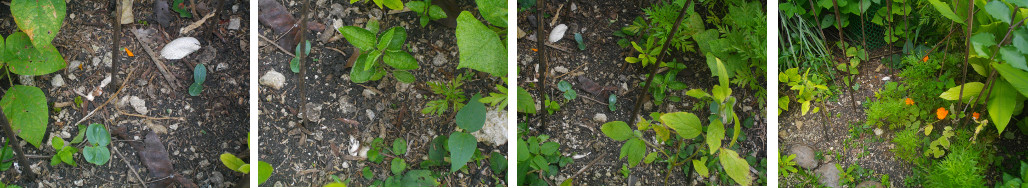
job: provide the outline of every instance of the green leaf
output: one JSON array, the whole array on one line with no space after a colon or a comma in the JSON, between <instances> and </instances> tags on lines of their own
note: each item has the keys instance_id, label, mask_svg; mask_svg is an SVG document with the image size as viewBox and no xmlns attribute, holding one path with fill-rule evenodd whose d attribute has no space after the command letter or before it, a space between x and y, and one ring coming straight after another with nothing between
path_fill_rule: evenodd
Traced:
<instances>
[{"instance_id":1,"label":"green leaf","mask_svg":"<svg viewBox=\"0 0 1028 188\"><path fill-rule=\"evenodd\" d=\"M374 49L376 39L375 33L359 27L351 26L345 26L338 29L338 30L350 44L358 48L363 54Z\"/></svg>"},{"instance_id":2,"label":"green leaf","mask_svg":"<svg viewBox=\"0 0 1028 188\"><path fill-rule=\"evenodd\" d=\"M408 71L396 70L398 71L393 71L392 74L398 81L405 83L411 83L415 82L415 76L409 72Z\"/></svg>"},{"instance_id":3,"label":"green leaf","mask_svg":"<svg viewBox=\"0 0 1028 188\"><path fill-rule=\"evenodd\" d=\"M359 67L365 67L368 58L368 54L361 54L355 62L353 68L351 68L350 77L351 81L355 83L364 83L370 81L375 74L375 70L366 70Z\"/></svg>"},{"instance_id":4,"label":"green leaf","mask_svg":"<svg viewBox=\"0 0 1028 188\"><path fill-rule=\"evenodd\" d=\"M579 33L575 33L575 35L574 35L576 43L578 44L578 48L581 50L585 50L586 46L583 39L581 34Z\"/></svg>"},{"instance_id":5,"label":"green leaf","mask_svg":"<svg viewBox=\"0 0 1028 188\"><path fill-rule=\"evenodd\" d=\"M1000 1L992 1L987 3L985 7L985 11L994 18L1008 24L1012 23L1011 22L1011 13L1010 9L1004 2Z\"/></svg>"},{"instance_id":6,"label":"green leaf","mask_svg":"<svg viewBox=\"0 0 1028 188\"><path fill-rule=\"evenodd\" d=\"M104 125L95 123L89 125L86 133L86 137L90 144L101 146L107 146L110 142L110 136Z\"/></svg>"},{"instance_id":7,"label":"green leaf","mask_svg":"<svg viewBox=\"0 0 1028 188\"><path fill-rule=\"evenodd\" d=\"M1017 104L1024 102L1022 101L1018 101L1018 93L1014 89L1007 81L1001 79L996 81L993 87L992 96L989 97L990 101L988 101L987 107L989 114L997 129L1000 135L1009 123Z\"/></svg>"},{"instance_id":8,"label":"green leaf","mask_svg":"<svg viewBox=\"0 0 1028 188\"><path fill-rule=\"evenodd\" d=\"M963 24L965 19L960 17L953 12L950 5L940 0L928 0L933 6L936 10L940 12L943 16L957 23Z\"/></svg>"},{"instance_id":9,"label":"green leaf","mask_svg":"<svg viewBox=\"0 0 1028 188\"><path fill-rule=\"evenodd\" d=\"M1015 46L1020 52L1024 54L1028 54L1028 30L1021 29L1013 33L1014 35L1012 42L1013 46Z\"/></svg>"},{"instance_id":10,"label":"green leaf","mask_svg":"<svg viewBox=\"0 0 1028 188\"><path fill-rule=\"evenodd\" d=\"M612 122L607 122L601 126L601 131L608 137L616 141L624 141L633 138L632 129L625 122L621 121L614 121Z\"/></svg>"},{"instance_id":11,"label":"green leaf","mask_svg":"<svg viewBox=\"0 0 1028 188\"><path fill-rule=\"evenodd\" d=\"M477 141L475 137L469 134L462 132L454 132L450 134L448 142L449 149L451 153L450 157L451 163L451 172L455 172L466 165L466 164L471 158L473 154L477 149Z\"/></svg>"},{"instance_id":12,"label":"green leaf","mask_svg":"<svg viewBox=\"0 0 1028 188\"><path fill-rule=\"evenodd\" d=\"M657 152L650 152L650 153L646 155L644 159L644 163L649 164L656 160L657 155Z\"/></svg>"},{"instance_id":13,"label":"green leaf","mask_svg":"<svg viewBox=\"0 0 1028 188\"><path fill-rule=\"evenodd\" d=\"M195 83L204 83L207 75L207 70L204 65L205 64L197 64L194 68L193 74L194 82Z\"/></svg>"},{"instance_id":14,"label":"green leaf","mask_svg":"<svg viewBox=\"0 0 1028 188\"><path fill-rule=\"evenodd\" d=\"M406 141L402 138L398 138L393 142L392 147L392 151L397 155L403 155L406 153L407 149L407 145Z\"/></svg>"},{"instance_id":15,"label":"green leaf","mask_svg":"<svg viewBox=\"0 0 1028 188\"><path fill-rule=\"evenodd\" d=\"M382 4L391 9L396 10L402 10L404 5L403 4L401 0L383 0ZM379 2L376 0L376 4L377 3Z\"/></svg>"},{"instance_id":16,"label":"green leaf","mask_svg":"<svg viewBox=\"0 0 1028 188\"><path fill-rule=\"evenodd\" d=\"M45 95L41 89L32 86L14 85L8 89L4 96L0 101L0 105L10 124L14 132L17 132L19 137L37 148L39 148L44 135L47 129L48 119L48 110Z\"/></svg>"},{"instance_id":17,"label":"green leaf","mask_svg":"<svg viewBox=\"0 0 1028 188\"><path fill-rule=\"evenodd\" d=\"M378 49L385 49L397 51L402 50L402 47L406 40L407 34L404 28L396 26L389 29L382 35L380 39ZM387 41L389 43L383 43Z\"/></svg>"},{"instance_id":18,"label":"green leaf","mask_svg":"<svg viewBox=\"0 0 1028 188\"><path fill-rule=\"evenodd\" d=\"M412 11L419 13L419 15L424 14L426 4L428 4L424 1L410 1L406 3L405 2L405 6Z\"/></svg>"},{"instance_id":19,"label":"green leaf","mask_svg":"<svg viewBox=\"0 0 1028 188\"><path fill-rule=\"evenodd\" d=\"M54 136L56 137L52 137L51 142L51 146L56 150L54 151L59 151L63 149L65 146L65 142L62 138L58 137Z\"/></svg>"},{"instance_id":20,"label":"green leaf","mask_svg":"<svg viewBox=\"0 0 1028 188\"><path fill-rule=\"evenodd\" d=\"M238 170L238 169L247 163L243 161L236 156L230 153L227 153L227 152L220 155L220 159L221 161L226 167L235 171L241 172L243 172Z\"/></svg>"},{"instance_id":21,"label":"green leaf","mask_svg":"<svg viewBox=\"0 0 1028 188\"><path fill-rule=\"evenodd\" d=\"M699 99L710 98L712 98L712 96L706 92L701 89L691 89L686 92L686 95Z\"/></svg>"},{"instance_id":22,"label":"green leaf","mask_svg":"<svg viewBox=\"0 0 1028 188\"><path fill-rule=\"evenodd\" d=\"M273 166L263 161L258 161L258 174L259 184L262 184L267 181L270 177L273 171Z\"/></svg>"},{"instance_id":23,"label":"green leaf","mask_svg":"<svg viewBox=\"0 0 1028 188\"><path fill-rule=\"evenodd\" d=\"M33 45L39 48L50 46L51 42L58 34L66 15L66 4L64 0L13 0L9 3L12 16L17 25L20 30L25 32L32 41Z\"/></svg>"},{"instance_id":24,"label":"green leaf","mask_svg":"<svg viewBox=\"0 0 1028 188\"><path fill-rule=\"evenodd\" d=\"M751 182L750 167L746 160L739 157L735 151L727 149L722 148L719 157L720 162L725 171L733 180L741 185L745 186L749 186Z\"/></svg>"},{"instance_id":25,"label":"green leaf","mask_svg":"<svg viewBox=\"0 0 1028 188\"><path fill-rule=\"evenodd\" d=\"M633 167L640 163L644 157L646 153L646 147L645 142L637 138L632 138L623 145L621 149L623 154L626 154L627 158L629 163L629 167Z\"/></svg>"},{"instance_id":26,"label":"green leaf","mask_svg":"<svg viewBox=\"0 0 1028 188\"><path fill-rule=\"evenodd\" d=\"M407 52L403 51L397 51L387 50L384 55L383 60L389 66L399 70L412 70L420 68L416 59L411 55Z\"/></svg>"},{"instance_id":27,"label":"green leaf","mask_svg":"<svg viewBox=\"0 0 1028 188\"><path fill-rule=\"evenodd\" d=\"M405 161L401 158L393 158L393 159L391 162L391 169L390 167L391 172L395 175L399 175L405 170L407 165Z\"/></svg>"},{"instance_id":28,"label":"green leaf","mask_svg":"<svg viewBox=\"0 0 1028 188\"><path fill-rule=\"evenodd\" d=\"M172 4L171 9L179 13L179 16L185 18L191 18L192 16L191 12L189 12L186 8L184 4L184 0L174 0Z\"/></svg>"},{"instance_id":29,"label":"green leaf","mask_svg":"<svg viewBox=\"0 0 1028 188\"><path fill-rule=\"evenodd\" d=\"M506 28L507 26L507 0L476 0L476 3L483 18L491 24L495 26Z\"/></svg>"},{"instance_id":30,"label":"green leaf","mask_svg":"<svg viewBox=\"0 0 1028 188\"><path fill-rule=\"evenodd\" d=\"M203 85L202 85L199 83L192 83L188 90L190 96L199 96L199 94L201 94L203 90Z\"/></svg>"},{"instance_id":31,"label":"green leaf","mask_svg":"<svg viewBox=\"0 0 1028 188\"><path fill-rule=\"evenodd\" d=\"M695 115L691 113L685 112L674 112L665 114L660 117L660 121L677 132L682 138L687 139L691 139L697 137L701 133L702 129L699 118Z\"/></svg>"},{"instance_id":32,"label":"green leaf","mask_svg":"<svg viewBox=\"0 0 1028 188\"><path fill-rule=\"evenodd\" d=\"M972 46L977 54L980 56L987 57L992 55L986 52L986 50L996 45L995 37L993 34L986 32L981 32L971 37Z\"/></svg>"},{"instance_id":33,"label":"green leaf","mask_svg":"<svg viewBox=\"0 0 1028 188\"><path fill-rule=\"evenodd\" d=\"M707 177L709 177L709 173L708 169L706 165L707 158L705 157L703 157L699 160L692 160L693 168L697 170L695 171L700 174L702 176L706 178Z\"/></svg>"},{"instance_id":34,"label":"green leaf","mask_svg":"<svg viewBox=\"0 0 1028 188\"><path fill-rule=\"evenodd\" d=\"M432 20L436 20L446 18L448 17L444 11L440 6L435 5L431 5L430 9L429 7L429 12L428 14L431 19ZM501 27L505 27L507 26L503 26Z\"/></svg>"},{"instance_id":35,"label":"green leaf","mask_svg":"<svg viewBox=\"0 0 1028 188\"><path fill-rule=\"evenodd\" d=\"M498 152L491 152L490 157L490 169L492 169L493 173L496 174L505 174L507 166L507 160L505 156Z\"/></svg>"},{"instance_id":36,"label":"green leaf","mask_svg":"<svg viewBox=\"0 0 1028 188\"><path fill-rule=\"evenodd\" d=\"M59 156L60 160L61 161L72 166L77 167L77 163L75 162L73 158L73 154L78 152L77 148L71 147L65 147L56 155Z\"/></svg>"},{"instance_id":37,"label":"green leaf","mask_svg":"<svg viewBox=\"0 0 1028 188\"><path fill-rule=\"evenodd\" d=\"M459 110L455 118L456 123L459 127L468 131L469 132L473 132L477 131L482 128L485 122L486 113L486 109L484 104L479 101L480 97L481 98L479 94L475 94L468 103L468 104Z\"/></svg>"},{"instance_id":38,"label":"green leaf","mask_svg":"<svg viewBox=\"0 0 1028 188\"><path fill-rule=\"evenodd\" d=\"M555 142L547 142L543 144L540 149L540 153L544 155L549 156L556 154L558 151L560 144Z\"/></svg>"},{"instance_id":39,"label":"green leaf","mask_svg":"<svg viewBox=\"0 0 1028 188\"><path fill-rule=\"evenodd\" d=\"M572 85L568 82L565 80L561 80L558 84L558 90L565 92L571 89Z\"/></svg>"},{"instance_id":40,"label":"green leaf","mask_svg":"<svg viewBox=\"0 0 1028 188\"><path fill-rule=\"evenodd\" d=\"M1023 70L1028 71L1028 65L1026 65L1025 54L1021 54L1015 47L1011 46L1006 46L1000 49L1000 54L1003 60L1008 64L1016 68Z\"/></svg>"},{"instance_id":41,"label":"green leaf","mask_svg":"<svg viewBox=\"0 0 1028 188\"><path fill-rule=\"evenodd\" d=\"M71 144L77 144L82 142L85 135L86 134L87 126L83 125L78 125L78 133L73 139L71 142Z\"/></svg>"},{"instance_id":42,"label":"green leaf","mask_svg":"<svg viewBox=\"0 0 1028 188\"><path fill-rule=\"evenodd\" d=\"M66 67L65 61L61 55L54 46L48 43L37 47L33 45L26 33L17 32L7 37L4 55L6 59L5 62L9 64L11 73L23 75L43 75L55 72Z\"/></svg>"},{"instance_id":43,"label":"green leaf","mask_svg":"<svg viewBox=\"0 0 1028 188\"><path fill-rule=\"evenodd\" d=\"M717 149L721 147L721 142L725 135L724 136L725 131L723 123L719 119L711 122L711 123L708 127L705 141L708 146L710 153L715 153Z\"/></svg>"},{"instance_id":44,"label":"green leaf","mask_svg":"<svg viewBox=\"0 0 1028 188\"><path fill-rule=\"evenodd\" d=\"M519 138L517 142L518 151L518 162L520 162L527 161L529 158L529 151L528 147L527 142Z\"/></svg>"},{"instance_id":45,"label":"green leaf","mask_svg":"<svg viewBox=\"0 0 1028 188\"><path fill-rule=\"evenodd\" d=\"M966 101L973 97L977 97L981 90L984 86L984 84L977 82L970 82L960 86L956 86L948 90L940 95L939 97L948 100L957 100L960 98ZM963 86L963 97L960 97L961 87Z\"/></svg>"},{"instance_id":46,"label":"green leaf","mask_svg":"<svg viewBox=\"0 0 1028 188\"><path fill-rule=\"evenodd\" d=\"M536 114L535 101L531 94L525 89L519 86L517 88L517 111L520 112L531 114Z\"/></svg>"},{"instance_id":47,"label":"green leaf","mask_svg":"<svg viewBox=\"0 0 1028 188\"><path fill-rule=\"evenodd\" d=\"M616 110L616 106L617 98L615 94L611 94L608 99L608 107L611 112L617 111Z\"/></svg>"},{"instance_id":48,"label":"green leaf","mask_svg":"<svg viewBox=\"0 0 1028 188\"><path fill-rule=\"evenodd\" d=\"M89 162L98 166L102 166L108 162L110 158L110 152L106 146L87 146L83 148L83 155L87 162Z\"/></svg>"},{"instance_id":49,"label":"green leaf","mask_svg":"<svg viewBox=\"0 0 1028 188\"><path fill-rule=\"evenodd\" d=\"M488 73L494 76L501 77L506 76L507 62L507 50L497 34L480 22L469 12L463 10L457 18L456 36L458 48L460 56L460 61L457 68L469 68Z\"/></svg>"},{"instance_id":50,"label":"green leaf","mask_svg":"<svg viewBox=\"0 0 1028 188\"><path fill-rule=\"evenodd\" d=\"M1022 71L1014 68L1008 64L998 64L997 62L993 62L992 65L995 70L1012 85L1014 89L1015 89L1023 95L1028 97L1028 72Z\"/></svg>"}]
</instances>

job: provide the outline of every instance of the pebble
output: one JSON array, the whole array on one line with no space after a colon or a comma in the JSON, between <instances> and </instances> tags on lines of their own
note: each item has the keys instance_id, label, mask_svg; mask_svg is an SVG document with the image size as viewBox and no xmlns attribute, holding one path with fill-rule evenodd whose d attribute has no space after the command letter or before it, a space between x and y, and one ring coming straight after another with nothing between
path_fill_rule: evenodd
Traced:
<instances>
[{"instance_id":1,"label":"pebble","mask_svg":"<svg viewBox=\"0 0 1028 188\"><path fill-rule=\"evenodd\" d=\"M340 110L342 113L343 114L348 114L357 111L356 106L350 102L349 101L349 97L343 96L345 97L340 97L339 104L340 102Z\"/></svg>"},{"instance_id":2,"label":"pebble","mask_svg":"<svg viewBox=\"0 0 1028 188\"><path fill-rule=\"evenodd\" d=\"M305 109L304 113L308 121L317 122L320 118L320 114L322 109L322 105L319 103L307 103L305 107Z\"/></svg>"},{"instance_id":3,"label":"pebble","mask_svg":"<svg viewBox=\"0 0 1028 188\"><path fill-rule=\"evenodd\" d=\"M372 98L377 94L369 89L364 89L362 93L362 95L366 98Z\"/></svg>"},{"instance_id":4,"label":"pebble","mask_svg":"<svg viewBox=\"0 0 1028 188\"><path fill-rule=\"evenodd\" d=\"M52 86L56 88L62 87L65 83L63 77L60 75L62 74L57 74L56 77L55 75L51 81Z\"/></svg>"},{"instance_id":5,"label":"pebble","mask_svg":"<svg viewBox=\"0 0 1028 188\"><path fill-rule=\"evenodd\" d=\"M374 121L375 117L375 113L371 110L370 109L366 109L366 112L368 119Z\"/></svg>"},{"instance_id":6,"label":"pebble","mask_svg":"<svg viewBox=\"0 0 1028 188\"><path fill-rule=\"evenodd\" d=\"M128 101L135 111L140 114L145 115L148 113L148 109L145 105L145 101L136 96L131 96Z\"/></svg>"},{"instance_id":7,"label":"pebble","mask_svg":"<svg viewBox=\"0 0 1028 188\"><path fill-rule=\"evenodd\" d=\"M207 180L216 187L223 187L220 185L224 184L224 179L223 175L219 172L218 171L214 171Z\"/></svg>"},{"instance_id":8,"label":"pebble","mask_svg":"<svg viewBox=\"0 0 1028 188\"><path fill-rule=\"evenodd\" d=\"M238 18L232 18L230 21L229 25L228 25L227 29L233 30L237 30L240 28L241 24L241 20Z\"/></svg>"},{"instance_id":9,"label":"pebble","mask_svg":"<svg viewBox=\"0 0 1028 188\"><path fill-rule=\"evenodd\" d=\"M883 130L880 128L875 128L874 131L875 135L878 136L882 135L883 134Z\"/></svg>"},{"instance_id":10,"label":"pebble","mask_svg":"<svg viewBox=\"0 0 1028 188\"><path fill-rule=\"evenodd\" d=\"M440 52L437 52L436 56L434 57L432 61L433 65L438 66L443 66L448 60L445 54Z\"/></svg>"},{"instance_id":11,"label":"pebble","mask_svg":"<svg viewBox=\"0 0 1028 188\"><path fill-rule=\"evenodd\" d=\"M593 120L597 122L603 123L607 122L607 116L605 114L601 113L598 113L594 115Z\"/></svg>"},{"instance_id":12,"label":"pebble","mask_svg":"<svg viewBox=\"0 0 1028 188\"><path fill-rule=\"evenodd\" d=\"M789 154L793 154L797 155L794 161L799 166L806 169L813 169L817 167L819 162L815 159L815 153L813 149L805 145L797 145L789 149Z\"/></svg>"},{"instance_id":13,"label":"pebble","mask_svg":"<svg viewBox=\"0 0 1028 188\"><path fill-rule=\"evenodd\" d=\"M73 71L76 70L77 70L78 66L82 65L83 62L78 60L74 60L69 63L68 68Z\"/></svg>"},{"instance_id":14,"label":"pebble","mask_svg":"<svg viewBox=\"0 0 1028 188\"><path fill-rule=\"evenodd\" d=\"M84 180L76 180L72 183L74 183L74 185L79 186L83 186L84 184Z\"/></svg>"},{"instance_id":15,"label":"pebble","mask_svg":"<svg viewBox=\"0 0 1028 188\"><path fill-rule=\"evenodd\" d=\"M559 73L567 73L569 71L568 68L567 68L563 66L557 66L556 68L555 66L553 70Z\"/></svg>"},{"instance_id":16,"label":"pebble","mask_svg":"<svg viewBox=\"0 0 1028 188\"><path fill-rule=\"evenodd\" d=\"M219 71L219 72L228 68L228 64L224 62L220 62L222 63L218 63L215 69L215 71Z\"/></svg>"},{"instance_id":17,"label":"pebble","mask_svg":"<svg viewBox=\"0 0 1028 188\"><path fill-rule=\"evenodd\" d=\"M560 24L555 27L554 27L550 33L549 38L549 42L554 43L555 43L561 40L564 36L564 35L568 28L565 24Z\"/></svg>"},{"instance_id":18,"label":"pebble","mask_svg":"<svg viewBox=\"0 0 1028 188\"><path fill-rule=\"evenodd\" d=\"M841 187L839 183L839 175L840 173L838 169L836 168L835 163L829 163L824 165L823 165L814 172L819 176L820 176L819 181L822 185L829 186L827 187L837 188Z\"/></svg>"},{"instance_id":19,"label":"pebble","mask_svg":"<svg viewBox=\"0 0 1028 188\"><path fill-rule=\"evenodd\" d=\"M488 145L498 146L503 145L507 142L507 110L501 110L493 109L488 111L486 115L486 119L485 123L481 129L477 131L470 133L480 142L484 143Z\"/></svg>"},{"instance_id":20,"label":"pebble","mask_svg":"<svg viewBox=\"0 0 1028 188\"><path fill-rule=\"evenodd\" d=\"M260 84L263 85L273 88L277 90L282 88L284 86L285 82L285 76L280 73L275 71L275 70L271 70L267 72L266 71L265 75L260 78L259 81Z\"/></svg>"},{"instance_id":21,"label":"pebble","mask_svg":"<svg viewBox=\"0 0 1028 188\"><path fill-rule=\"evenodd\" d=\"M22 84L23 85L36 87L33 76L29 75L18 75L18 77L20 81Z\"/></svg>"}]
</instances>

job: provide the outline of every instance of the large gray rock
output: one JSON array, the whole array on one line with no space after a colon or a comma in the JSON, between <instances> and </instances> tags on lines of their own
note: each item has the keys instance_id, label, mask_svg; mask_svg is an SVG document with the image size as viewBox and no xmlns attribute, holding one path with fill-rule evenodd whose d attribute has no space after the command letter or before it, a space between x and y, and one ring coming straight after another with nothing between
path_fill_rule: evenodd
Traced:
<instances>
[{"instance_id":1,"label":"large gray rock","mask_svg":"<svg viewBox=\"0 0 1028 188\"><path fill-rule=\"evenodd\" d=\"M814 172L820 177L819 182L823 185L834 188L838 188L841 187L839 183L840 177L840 171L836 168L835 163L830 163L823 165Z\"/></svg>"},{"instance_id":2,"label":"large gray rock","mask_svg":"<svg viewBox=\"0 0 1028 188\"><path fill-rule=\"evenodd\" d=\"M815 157L815 154L813 149L805 145L796 145L790 149L788 154L794 154L797 156L794 160L798 166L807 169L813 169L817 167L819 163Z\"/></svg>"}]
</instances>

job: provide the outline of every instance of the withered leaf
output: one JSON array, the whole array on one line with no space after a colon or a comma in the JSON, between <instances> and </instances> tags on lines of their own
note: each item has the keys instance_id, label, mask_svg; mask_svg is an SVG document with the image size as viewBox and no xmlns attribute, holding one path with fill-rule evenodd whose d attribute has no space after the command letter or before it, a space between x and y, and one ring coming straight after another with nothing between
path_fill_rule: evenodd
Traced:
<instances>
[{"instance_id":1,"label":"withered leaf","mask_svg":"<svg viewBox=\"0 0 1028 188\"><path fill-rule=\"evenodd\" d=\"M601 96L607 92L605 91L616 91L618 87L610 86L602 86L596 83L592 80L584 76L581 75L577 77L579 83L576 86L583 90L590 93L594 95L599 95Z\"/></svg>"}]
</instances>

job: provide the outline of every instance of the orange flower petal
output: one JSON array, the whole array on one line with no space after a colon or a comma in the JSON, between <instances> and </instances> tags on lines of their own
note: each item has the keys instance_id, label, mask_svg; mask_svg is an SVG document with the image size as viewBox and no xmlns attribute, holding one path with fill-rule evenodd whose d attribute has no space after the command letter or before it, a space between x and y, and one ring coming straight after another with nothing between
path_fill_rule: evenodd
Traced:
<instances>
[{"instance_id":1,"label":"orange flower petal","mask_svg":"<svg viewBox=\"0 0 1028 188\"><path fill-rule=\"evenodd\" d=\"M980 113L976 112L975 111L972 115L972 117L975 119L973 120L978 120L980 116Z\"/></svg>"},{"instance_id":2,"label":"orange flower petal","mask_svg":"<svg viewBox=\"0 0 1028 188\"><path fill-rule=\"evenodd\" d=\"M539 50L535 48L532 48L533 53L534 52L537 52Z\"/></svg>"},{"instance_id":3,"label":"orange flower petal","mask_svg":"<svg viewBox=\"0 0 1028 188\"><path fill-rule=\"evenodd\" d=\"M945 117L948 115L948 111L945 108L941 107L938 109L937 110L937 118L941 120L946 118Z\"/></svg>"},{"instance_id":4,"label":"orange flower petal","mask_svg":"<svg viewBox=\"0 0 1028 188\"><path fill-rule=\"evenodd\" d=\"M908 98L906 98L905 101L906 104L909 105L913 105L914 103L914 101L912 99Z\"/></svg>"},{"instance_id":5,"label":"orange flower petal","mask_svg":"<svg viewBox=\"0 0 1028 188\"><path fill-rule=\"evenodd\" d=\"M126 52L129 57L133 57L135 55L129 50L130 49L124 48Z\"/></svg>"},{"instance_id":6,"label":"orange flower petal","mask_svg":"<svg viewBox=\"0 0 1028 188\"><path fill-rule=\"evenodd\" d=\"M929 60L929 56L925 56L922 60L923 62L927 62Z\"/></svg>"}]
</instances>

